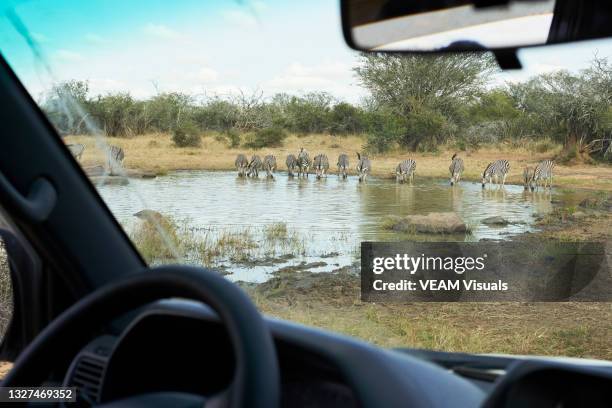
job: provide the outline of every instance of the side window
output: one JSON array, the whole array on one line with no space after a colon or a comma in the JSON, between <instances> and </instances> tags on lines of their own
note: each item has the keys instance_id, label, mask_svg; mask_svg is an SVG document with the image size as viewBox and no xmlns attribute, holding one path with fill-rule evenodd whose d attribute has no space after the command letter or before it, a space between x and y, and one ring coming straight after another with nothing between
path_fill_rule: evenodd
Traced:
<instances>
[{"instance_id":1,"label":"side window","mask_svg":"<svg viewBox=\"0 0 612 408\"><path fill-rule=\"evenodd\" d=\"M3 342L13 315L13 287L11 278L8 254L5 243L1 238L4 234L0 234L0 344ZM11 362L0 361L0 379L4 378L12 366ZM0 214L0 229L6 231L10 231L10 228Z\"/></svg>"}]
</instances>

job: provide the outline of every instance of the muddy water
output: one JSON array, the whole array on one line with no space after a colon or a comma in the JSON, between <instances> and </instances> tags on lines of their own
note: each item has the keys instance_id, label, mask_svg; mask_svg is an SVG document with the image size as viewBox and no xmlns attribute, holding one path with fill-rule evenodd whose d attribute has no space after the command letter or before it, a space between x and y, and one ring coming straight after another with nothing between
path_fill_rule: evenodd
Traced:
<instances>
[{"instance_id":1,"label":"muddy water","mask_svg":"<svg viewBox=\"0 0 612 408\"><path fill-rule=\"evenodd\" d=\"M249 260L239 260L220 257L215 263L226 267L231 279L261 282L265 280L277 269L306 263L311 271L328 271L352 264L358 260L360 242L370 240L380 241L409 239L428 240L436 239L457 240L509 239L514 235L536 229L533 224L534 214L552 211L551 199L574 203L577 199L568 193L526 193L521 186L507 186L503 189L488 186L483 190L479 183L463 182L458 186L450 187L447 180L415 180L415 185L400 185L392 180L372 179L360 184L354 176L342 181L333 175L323 180L290 178L285 174L278 174L274 180L237 178L234 172L184 171L153 179L131 179L128 186L112 185L100 186L99 190L115 215L128 231L138 220L132 215L146 207L171 216L176 220L185 220L195 234L205 235L208 239L232 232L239 234L246 230L258 249L250 252ZM388 215L424 214L438 211L456 211L471 228L472 234L452 237L410 236L383 230L380 222ZM287 235L271 243L266 228L275 223L284 223L287 228ZM481 223L482 219L499 215L512 223L503 227L492 227Z\"/></svg>"}]
</instances>

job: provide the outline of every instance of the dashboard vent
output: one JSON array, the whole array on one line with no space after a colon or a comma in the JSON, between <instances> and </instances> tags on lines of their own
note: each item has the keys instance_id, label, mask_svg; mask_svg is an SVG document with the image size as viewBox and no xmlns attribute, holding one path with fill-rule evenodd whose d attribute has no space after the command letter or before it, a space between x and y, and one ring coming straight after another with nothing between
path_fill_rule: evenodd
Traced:
<instances>
[{"instance_id":1,"label":"dashboard vent","mask_svg":"<svg viewBox=\"0 0 612 408\"><path fill-rule=\"evenodd\" d=\"M95 405L99 400L102 382L106 361L89 356L82 356L74 367L70 382L71 386L77 387L77 406L88 406Z\"/></svg>"}]
</instances>

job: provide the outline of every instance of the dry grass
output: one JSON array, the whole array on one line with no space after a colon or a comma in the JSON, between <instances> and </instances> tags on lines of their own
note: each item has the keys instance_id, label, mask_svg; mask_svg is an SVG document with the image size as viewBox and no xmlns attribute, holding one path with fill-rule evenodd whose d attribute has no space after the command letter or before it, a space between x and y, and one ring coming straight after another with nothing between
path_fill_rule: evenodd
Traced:
<instances>
[{"instance_id":1,"label":"dry grass","mask_svg":"<svg viewBox=\"0 0 612 408\"><path fill-rule=\"evenodd\" d=\"M316 292L328 294L314 297L312 293L285 292L281 297L271 297L255 294L254 299L262 311L273 316L353 336L384 347L413 347L456 352L567 356L612 360L612 304L608 303L430 303L388 304L360 303L358 292L358 283L356 279L353 286L348 292L346 282L333 284L326 291L317 286Z\"/></svg>"},{"instance_id":2,"label":"dry grass","mask_svg":"<svg viewBox=\"0 0 612 408\"><path fill-rule=\"evenodd\" d=\"M151 134L131 138L115 138L109 142L123 147L126 154L125 165L130 168L161 173L173 170L190 170L194 169L223 170L233 169L235 157L239 153L252 154L256 151L243 148L228 148L226 142L217 139L215 134L204 134L201 146L196 148L176 148L168 134ZM511 171L507 181L511 183L521 184L523 167L554 156L558 148L539 153L530 146L519 147L506 144L496 146L484 147L475 152L460 152L460 156L464 159L466 170L463 179L475 181L480 181L482 172L488 163L496 159L505 158L511 161ZM336 157L342 152L351 155L351 168L356 164L355 152L360 151L365 143L364 138L357 136L336 137L327 135L311 135L303 136L291 135L286 139L283 147L257 150L258 155L275 154L279 160L280 168L284 170L284 159L287 154L297 152L301 146L312 153L325 152L330 158L330 164L334 167ZM417 162L417 177L447 178L450 158L454 152L450 147L442 146L439 153L417 153L397 151L388 154L371 156L373 164L373 176L391 177L398 162L408 157L413 157ZM555 185L573 188L582 188L612 191L612 167L605 165L556 165ZM66 138L66 143L82 143L87 145L82 162L84 166L99 164L103 162L103 153L95 148L95 139L90 136L70 136Z\"/></svg>"}]
</instances>

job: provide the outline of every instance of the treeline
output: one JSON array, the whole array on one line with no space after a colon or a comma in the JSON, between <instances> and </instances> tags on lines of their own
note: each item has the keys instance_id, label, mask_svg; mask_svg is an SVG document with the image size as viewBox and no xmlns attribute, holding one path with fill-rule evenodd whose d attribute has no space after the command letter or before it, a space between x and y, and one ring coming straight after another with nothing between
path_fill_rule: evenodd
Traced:
<instances>
[{"instance_id":1,"label":"treeline","mask_svg":"<svg viewBox=\"0 0 612 408\"><path fill-rule=\"evenodd\" d=\"M200 99L178 92L160 93L146 100L135 99L127 92L91 96L86 81L69 81L55 86L43 99L41 105L62 134L85 134L98 131L112 137L125 137L154 132L172 133L178 146L198 145L201 132L216 131L227 136L228 143L234 146L245 144L255 147L279 144L289 131L300 134L321 133L336 135L362 134L367 137L367 149L372 152L383 152L397 147L410 150L436 150L441 143L453 142L461 149L476 148L483 143L543 139L565 144L565 154L573 155L588 154L593 148L593 143L602 140L605 152L605 141L612 136L612 65L604 58L595 58L589 68L577 73L561 71L536 76L525 82L491 88L490 81L497 67L489 54L465 54L440 57L364 54L355 68L355 74L361 85L369 91L369 97L359 105L343 102L324 92L310 93L301 96L278 94L266 99L261 92ZM246 132L248 137L240 138Z\"/></svg>"}]
</instances>

